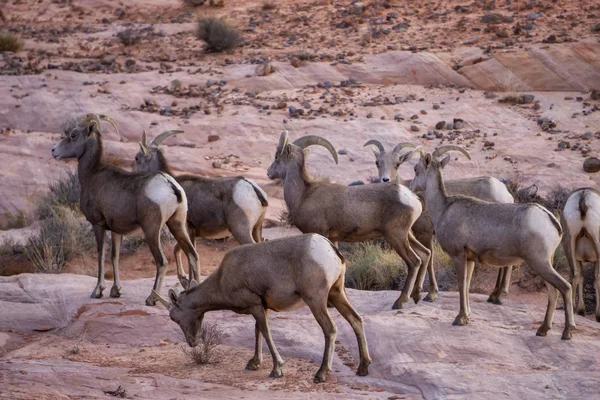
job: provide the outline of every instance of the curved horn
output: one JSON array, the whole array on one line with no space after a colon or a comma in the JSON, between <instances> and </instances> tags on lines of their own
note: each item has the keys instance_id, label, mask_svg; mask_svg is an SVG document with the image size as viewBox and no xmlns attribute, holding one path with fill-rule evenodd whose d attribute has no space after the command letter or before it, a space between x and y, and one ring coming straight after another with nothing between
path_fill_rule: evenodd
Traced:
<instances>
[{"instance_id":1,"label":"curved horn","mask_svg":"<svg viewBox=\"0 0 600 400\"><path fill-rule=\"evenodd\" d=\"M455 145L442 145L444 146L440 146L435 149L432 155L437 158L443 154L449 151L457 151L461 153L466 156L471 161L471 157L467 151L463 148L459 146Z\"/></svg>"},{"instance_id":2,"label":"curved horn","mask_svg":"<svg viewBox=\"0 0 600 400\"><path fill-rule=\"evenodd\" d=\"M363 147L365 147L369 145L373 145L377 147L380 153L384 153L385 151L385 150L382 144L379 140L371 139L364 144Z\"/></svg>"},{"instance_id":3,"label":"curved horn","mask_svg":"<svg viewBox=\"0 0 600 400\"><path fill-rule=\"evenodd\" d=\"M409 160L413 157L415 153L419 153L422 157L426 154L421 146L417 146L415 149L407 153L406 153L399 157L399 163L403 163Z\"/></svg>"},{"instance_id":4,"label":"curved horn","mask_svg":"<svg viewBox=\"0 0 600 400\"><path fill-rule=\"evenodd\" d=\"M288 142L288 138L289 134L287 130L283 130L281 134L279 140L279 142L277 148L277 154L281 154Z\"/></svg>"},{"instance_id":5,"label":"curved horn","mask_svg":"<svg viewBox=\"0 0 600 400\"><path fill-rule=\"evenodd\" d=\"M399 153L400 151L401 150L406 147L415 148L417 147L417 145L413 143L409 142L399 142L395 147L392 152L395 153Z\"/></svg>"},{"instance_id":6,"label":"curved horn","mask_svg":"<svg viewBox=\"0 0 600 400\"><path fill-rule=\"evenodd\" d=\"M327 140L319 136L315 135L308 135L300 138L294 141L293 144L303 149L309 146L314 145L319 145L327 148L334 159L335 163L338 164L338 157L335 149L331 143Z\"/></svg>"},{"instance_id":7,"label":"curved horn","mask_svg":"<svg viewBox=\"0 0 600 400\"><path fill-rule=\"evenodd\" d=\"M147 139L146 130L143 130L142 139L141 143L140 143L143 147L147 147Z\"/></svg>"},{"instance_id":8,"label":"curved horn","mask_svg":"<svg viewBox=\"0 0 600 400\"><path fill-rule=\"evenodd\" d=\"M173 135L185 132L181 130L170 130L162 133L155 137L151 143L151 146L158 146L167 138Z\"/></svg>"},{"instance_id":9,"label":"curved horn","mask_svg":"<svg viewBox=\"0 0 600 400\"><path fill-rule=\"evenodd\" d=\"M154 290L152 290L152 295L162 304L168 309L169 309L170 305L171 305L169 301L163 297L158 293Z\"/></svg>"},{"instance_id":10,"label":"curved horn","mask_svg":"<svg viewBox=\"0 0 600 400\"><path fill-rule=\"evenodd\" d=\"M118 133L118 125L116 121L111 117L107 115L99 114L89 113L84 117L83 122L84 125L88 125L92 123L96 123L98 129L100 126L101 121L105 121L110 123L115 129Z\"/></svg>"}]
</instances>

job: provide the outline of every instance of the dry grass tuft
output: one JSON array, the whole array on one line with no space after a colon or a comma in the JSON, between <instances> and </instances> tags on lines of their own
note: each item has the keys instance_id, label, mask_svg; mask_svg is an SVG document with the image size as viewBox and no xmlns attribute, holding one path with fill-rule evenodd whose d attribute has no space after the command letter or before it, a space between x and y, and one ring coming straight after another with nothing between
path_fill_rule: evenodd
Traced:
<instances>
[{"instance_id":1,"label":"dry grass tuft","mask_svg":"<svg viewBox=\"0 0 600 400\"><path fill-rule=\"evenodd\" d=\"M399 284L407 275L407 268L396 252L387 245L384 241L377 240L367 242L352 244L344 244L343 247L347 256L347 266L345 278L346 287L362 290L393 290L398 288Z\"/></svg>"},{"instance_id":2,"label":"dry grass tuft","mask_svg":"<svg viewBox=\"0 0 600 400\"><path fill-rule=\"evenodd\" d=\"M10 33L0 33L0 53L5 52L11 52L15 53L20 51L24 48L24 43L20 36Z\"/></svg>"},{"instance_id":3,"label":"dry grass tuft","mask_svg":"<svg viewBox=\"0 0 600 400\"><path fill-rule=\"evenodd\" d=\"M219 354L216 350L228 336L217 322L205 322L200 331L199 341L197 346L189 349L185 344L181 348L182 352L192 361L197 364L204 365L218 363L220 360Z\"/></svg>"}]
</instances>

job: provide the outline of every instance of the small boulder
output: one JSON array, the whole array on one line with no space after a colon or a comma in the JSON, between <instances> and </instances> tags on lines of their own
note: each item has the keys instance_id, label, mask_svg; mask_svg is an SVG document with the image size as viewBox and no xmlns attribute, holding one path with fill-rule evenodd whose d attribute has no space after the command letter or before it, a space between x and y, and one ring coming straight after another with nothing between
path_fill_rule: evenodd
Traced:
<instances>
[{"instance_id":1,"label":"small boulder","mask_svg":"<svg viewBox=\"0 0 600 400\"><path fill-rule=\"evenodd\" d=\"M219 140L220 140L220 136L216 134L210 134L212 135L208 135L208 142L215 142Z\"/></svg>"},{"instance_id":2,"label":"small boulder","mask_svg":"<svg viewBox=\"0 0 600 400\"><path fill-rule=\"evenodd\" d=\"M446 127L446 122L444 121L439 121L435 126L435 128L439 130L444 129L445 125Z\"/></svg>"},{"instance_id":3,"label":"small boulder","mask_svg":"<svg viewBox=\"0 0 600 400\"><path fill-rule=\"evenodd\" d=\"M255 74L257 76L267 76L276 71L275 70L275 69L270 62L266 62L262 64L261 64L256 67Z\"/></svg>"}]
</instances>

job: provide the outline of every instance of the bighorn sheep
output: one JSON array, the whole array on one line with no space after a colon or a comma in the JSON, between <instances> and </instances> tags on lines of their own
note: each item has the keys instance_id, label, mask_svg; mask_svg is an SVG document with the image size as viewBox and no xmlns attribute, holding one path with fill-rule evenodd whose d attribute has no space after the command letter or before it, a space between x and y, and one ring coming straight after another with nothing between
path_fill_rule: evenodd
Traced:
<instances>
[{"instance_id":1,"label":"bighorn sheep","mask_svg":"<svg viewBox=\"0 0 600 400\"><path fill-rule=\"evenodd\" d=\"M571 285L553 269L551 261L555 250L560 243L562 234L560 223L548 210L537 204L512 204L492 203L465 196L449 196L445 187L442 170L450 159L449 155L439 161L439 157L448 151L455 150L460 152L470 159L468 152L459 146L447 145L438 147L433 153L426 153L423 157L423 162L416 165L414 178L411 183L411 189L425 191L425 207L434 224L437 239L441 246L451 257L457 274L460 297L460 311L454 322L455 326L468 324L470 314L469 299L469 287L475 261L497 266L512 265L524 261L547 282L549 300L544 322L537 331L537 336L545 336L551 327L557 300L557 290L561 292L565 307L565 327L561 339L570 339L575 326L572 306ZM424 152L419 147L412 152Z\"/></svg>"},{"instance_id":2,"label":"bighorn sheep","mask_svg":"<svg viewBox=\"0 0 600 400\"><path fill-rule=\"evenodd\" d=\"M394 304L393 308L401 308L411 294L415 303L421 298L417 287L413 292L415 280L422 260L426 265L430 254L428 250L414 238L410 228L422 212L422 207L418 198L407 187L399 185L376 185L346 186L325 182L317 182L308 177L305 167L305 155L303 149L312 145L319 145L328 149L337 164L337 154L330 142L318 136L303 136L292 143L288 143L288 131L281 134L273 162L266 173L270 179L282 178L284 183L284 198L294 225L304 233L318 233L327 237L335 243L339 241L358 242L383 236L390 245L402 258L408 266L408 276L401 295Z\"/></svg>"},{"instance_id":3,"label":"bighorn sheep","mask_svg":"<svg viewBox=\"0 0 600 400\"><path fill-rule=\"evenodd\" d=\"M449 180L445 182L449 195L460 195L473 197L485 201L501 203L514 203L513 197L501 181L493 177L480 177ZM378 152L374 151L380 182L386 182L399 183L406 186L410 185L411 180L400 180L398 176L398 168L409 159L401 156L400 152L403 148L416 146L415 144L404 142L398 143L391 152L386 152L384 147L379 140L372 139L366 142L363 147L371 145L377 147ZM425 210L413 226L413 232L416 238L430 250L431 256L427 268L430 286L429 293L423 300L434 301L439 291L433 264L433 226ZM502 304L502 300L508 295L512 270L512 266L499 269L498 276L494 290L489 296L488 301L497 304ZM418 282L421 289L423 282ZM419 162L423 162L422 158Z\"/></svg>"},{"instance_id":4,"label":"bighorn sheep","mask_svg":"<svg viewBox=\"0 0 600 400\"><path fill-rule=\"evenodd\" d=\"M578 293L578 299L575 311L581 315L585 315L585 306L583 298L583 279L582 270L584 262L594 262L594 283L596 295L596 321L600 322L600 192L591 188L580 188L571 193L565 205L561 218L561 223L565 232L562 242L565 253L567 257L571 272L571 283L573 291L573 302Z\"/></svg>"},{"instance_id":5,"label":"bighorn sheep","mask_svg":"<svg viewBox=\"0 0 600 400\"><path fill-rule=\"evenodd\" d=\"M362 376L368 375L368 367L371 362L362 319L346 298L344 284L345 266L343 258L335 246L327 239L317 234L306 234L237 247L226 254L218 269L197 286L192 282L188 290L179 295L171 289L169 293L170 301L158 297L169 310L170 318L180 326L189 345L195 347L205 313L214 310L231 310L240 314L251 314L255 319L255 355L248 361L246 369L257 370L262 361L262 336L264 335L273 359L272 377L281 377L284 362L277 350L271 336L268 324L269 311L291 311L307 304L323 331L325 338L325 348L322 363L314 378L315 382L324 382L332 367L332 359L337 328L328 311L327 304L331 303L350 324L358 340L360 359L357 375Z\"/></svg>"},{"instance_id":6,"label":"bighorn sheep","mask_svg":"<svg viewBox=\"0 0 600 400\"><path fill-rule=\"evenodd\" d=\"M143 133L140 148L135 158L134 171L139 172L155 172L160 171L173 177L184 188L188 201L187 225L190 237L218 238L223 237L231 233L240 244L248 244L262 241L262 225L268 204L266 193L254 182L243 177L205 178L192 175L184 175L174 176L169 166L163 151L159 146L168 136L184 132L175 130L161 133L148 145L145 132ZM179 256L180 248L175 246L175 255L178 271L183 272Z\"/></svg>"},{"instance_id":7,"label":"bighorn sheep","mask_svg":"<svg viewBox=\"0 0 600 400\"><path fill-rule=\"evenodd\" d=\"M187 199L181 186L169 175L162 173L131 173L103 163L102 156L103 149L100 128L101 120L109 121L117 130L117 123L111 118L103 115L87 114L85 118L67 126L65 130L66 137L51 149L54 159L78 158L78 174L81 187L80 207L87 220L91 223L96 238L98 253L98 282L90 297L100 298L105 287L104 274L104 248L107 230L112 232L112 260L114 271L114 282L110 293L110 297L119 297L121 288L118 269L120 248L122 236L141 228L157 266L157 272L153 290L160 292L167 266L167 262L162 250L160 240L160 232L165 223L187 256L191 271L190 278L198 279L197 255L186 229ZM152 294L146 300L146 305L153 305L157 302ZM182 285L187 286L186 275L178 275Z\"/></svg>"}]
</instances>

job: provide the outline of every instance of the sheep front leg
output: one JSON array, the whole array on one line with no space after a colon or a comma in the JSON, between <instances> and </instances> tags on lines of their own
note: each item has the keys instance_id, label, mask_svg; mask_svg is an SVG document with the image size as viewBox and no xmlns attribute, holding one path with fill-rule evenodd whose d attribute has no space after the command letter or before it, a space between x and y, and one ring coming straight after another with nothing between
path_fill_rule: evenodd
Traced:
<instances>
[{"instance_id":1,"label":"sheep front leg","mask_svg":"<svg viewBox=\"0 0 600 400\"><path fill-rule=\"evenodd\" d=\"M285 363L278 352L272 339L268 325L267 315L266 311L262 305L260 306L255 306L251 311L251 313L255 319L260 331L264 337L266 341L273 359L273 369L271 373L269 377L278 378L283 376L282 367Z\"/></svg>"},{"instance_id":2,"label":"sheep front leg","mask_svg":"<svg viewBox=\"0 0 600 400\"><path fill-rule=\"evenodd\" d=\"M103 290L106 288L104 275L105 273L104 266L105 268L105 254L104 250L106 234L106 231L104 227L93 225L93 229L95 236L97 244L98 260L98 277L97 284L90 297L93 298L101 298Z\"/></svg>"},{"instance_id":3,"label":"sheep front leg","mask_svg":"<svg viewBox=\"0 0 600 400\"><path fill-rule=\"evenodd\" d=\"M122 235L112 232L111 234L112 244L111 259L113 267L114 275L114 280L113 285L111 288L110 297L116 298L120 297L121 293L120 294L121 287L119 275L119 266L120 252L122 241Z\"/></svg>"},{"instance_id":4,"label":"sheep front leg","mask_svg":"<svg viewBox=\"0 0 600 400\"><path fill-rule=\"evenodd\" d=\"M262 346L263 338L258 321L256 321L255 326L255 351L254 355L248 362L246 366L246 370L257 370L262 362ZM268 311L270 310L265 310L265 318L268 318Z\"/></svg>"},{"instance_id":5,"label":"sheep front leg","mask_svg":"<svg viewBox=\"0 0 600 400\"><path fill-rule=\"evenodd\" d=\"M459 256L453 256L453 262L456 273L459 286L460 304L460 309L459 313L452 324L454 325L462 326L467 324L469 319L468 316L468 298L467 294L468 288L468 274L466 262L463 254Z\"/></svg>"}]
</instances>

